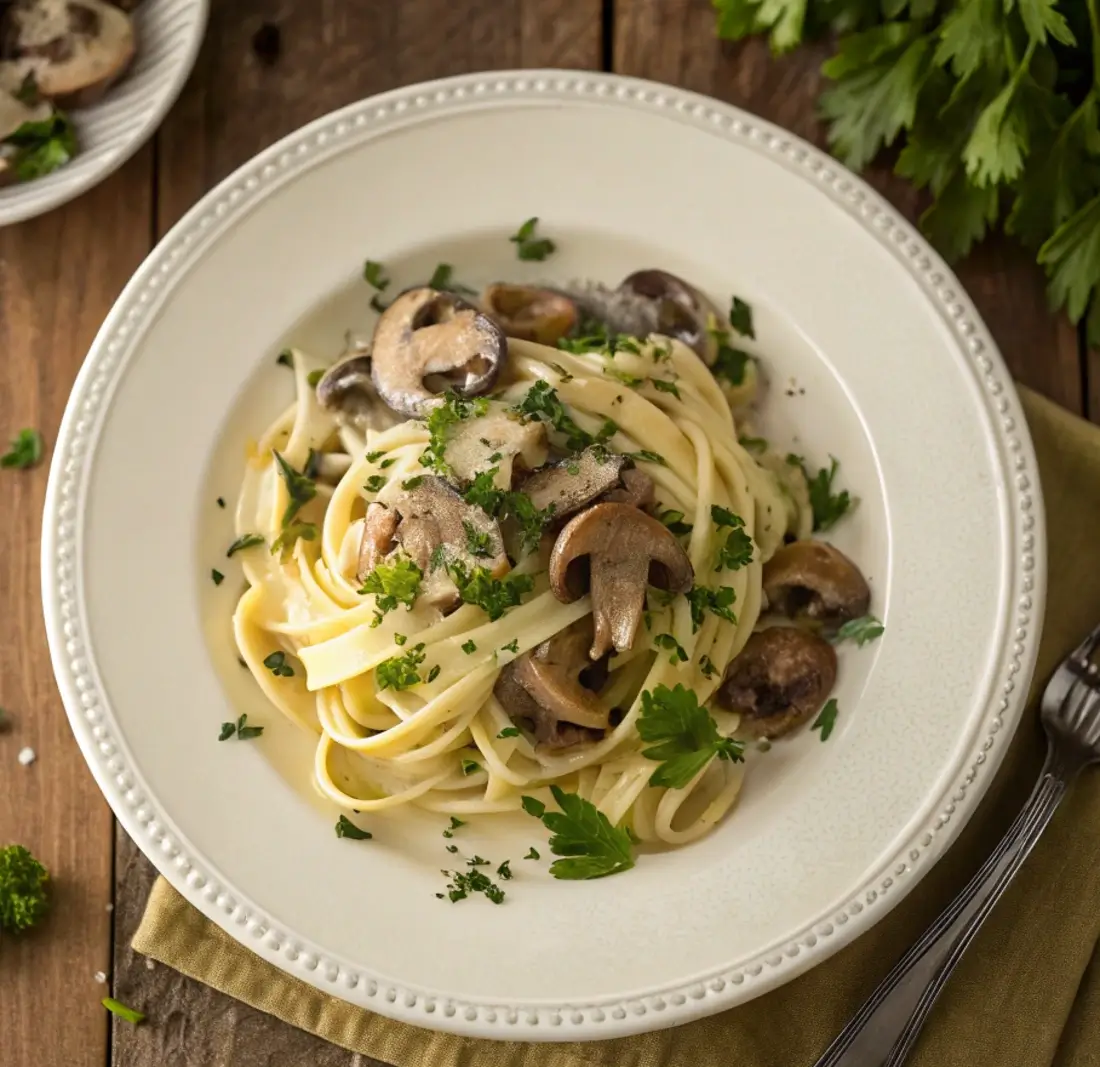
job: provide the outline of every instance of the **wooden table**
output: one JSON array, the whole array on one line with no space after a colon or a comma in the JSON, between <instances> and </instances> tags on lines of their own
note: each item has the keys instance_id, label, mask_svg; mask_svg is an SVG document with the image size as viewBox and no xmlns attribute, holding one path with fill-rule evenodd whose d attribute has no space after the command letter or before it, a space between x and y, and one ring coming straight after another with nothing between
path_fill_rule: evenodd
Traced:
<instances>
[{"instance_id":1,"label":"wooden table","mask_svg":"<svg viewBox=\"0 0 1100 1067\"><path fill-rule=\"evenodd\" d=\"M684 86L738 104L820 143L814 108L821 53L806 49L777 63L759 40L736 47L716 41L710 0L215 0L208 34L193 77L154 140L110 180L63 209L0 233L0 438L34 425L52 442L74 376L97 329L131 273L156 242L204 192L259 150L324 112L379 91L433 77L490 68L555 66L612 70ZM55 879L54 914L41 930L0 948L0 1062L6 1067L148 1067L309 1064L321 1067L367 1062L135 956L129 947L155 871L113 820L72 739L51 673L41 617L38 567L40 518L46 481L44 465L31 473L0 472L0 705L12 712L14 728L0 739L0 843L23 842L52 870ZM1025 254L992 240L963 265L960 273L1016 376L1066 407L1100 422L1100 358L1085 351L1071 325L1047 312L1041 275ZM151 1024L135 1027L113 1020L99 1005L107 989L94 976L109 973L113 994L150 1012ZM912 218L920 209L919 197L884 170L870 175L875 185ZM15 759L23 745L34 747L39 761L24 769Z\"/></svg>"}]
</instances>

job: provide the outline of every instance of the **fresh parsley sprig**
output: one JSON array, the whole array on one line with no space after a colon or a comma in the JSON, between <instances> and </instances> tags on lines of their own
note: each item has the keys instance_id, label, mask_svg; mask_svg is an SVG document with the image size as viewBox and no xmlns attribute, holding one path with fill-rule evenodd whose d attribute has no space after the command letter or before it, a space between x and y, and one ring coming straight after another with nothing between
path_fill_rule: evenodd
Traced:
<instances>
[{"instance_id":1,"label":"fresh parsley sprig","mask_svg":"<svg viewBox=\"0 0 1100 1067\"><path fill-rule=\"evenodd\" d=\"M384 616L401 604L408 609L412 608L419 593L423 573L414 560L398 552L389 562L377 564L367 576L359 590L360 594L371 594L375 596L375 610L372 627L380 625Z\"/></svg>"},{"instance_id":2,"label":"fresh parsley sprig","mask_svg":"<svg viewBox=\"0 0 1100 1067\"><path fill-rule=\"evenodd\" d=\"M606 816L592 804L575 793L567 793L556 785L550 785L550 791L561 812L547 811L545 804L536 798L524 795L521 800L524 811L540 820L552 834L549 844L551 850L558 858L550 866L550 872L556 879L583 880L608 876L634 867L633 838L629 831L612 825Z\"/></svg>"},{"instance_id":3,"label":"fresh parsley sprig","mask_svg":"<svg viewBox=\"0 0 1100 1067\"><path fill-rule=\"evenodd\" d=\"M643 757L661 762L649 779L651 785L682 789L715 757L736 762L743 760L743 745L739 742L722 736L709 712L699 704L695 693L678 683L673 689L659 684L652 692L642 691L642 710L637 721L638 736L651 747L642 750Z\"/></svg>"},{"instance_id":4,"label":"fresh parsley sprig","mask_svg":"<svg viewBox=\"0 0 1100 1067\"><path fill-rule=\"evenodd\" d=\"M524 222L509 240L517 246L517 257L524 261L543 261L556 250L556 245L552 240L535 236L539 220L538 217L531 217Z\"/></svg>"},{"instance_id":5,"label":"fresh parsley sprig","mask_svg":"<svg viewBox=\"0 0 1100 1067\"><path fill-rule=\"evenodd\" d=\"M44 448L43 438L40 432L34 429L24 428L11 441L9 450L0 457L0 468L25 470L36 466L41 460Z\"/></svg>"},{"instance_id":6,"label":"fresh parsley sprig","mask_svg":"<svg viewBox=\"0 0 1100 1067\"><path fill-rule=\"evenodd\" d=\"M425 644L420 643L400 656L392 657L380 662L375 669L375 678L379 688L383 690L389 688L399 692L422 682L418 669L425 659Z\"/></svg>"},{"instance_id":7,"label":"fresh parsley sprig","mask_svg":"<svg viewBox=\"0 0 1100 1067\"><path fill-rule=\"evenodd\" d=\"M724 568L734 570L746 566L751 562L754 548L752 540L744 529L744 521L740 516L719 505L711 505L712 520L719 529L727 528L731 531L719 548L715 572Z\"/></svg>"},{"instance_id":8,"label":"fresh parsley sprig","mask_svg":"<svg viewBox=\"0 0 1100 1067\"><path fill-rule=\"evenodd\" d=\"M867 615L859 618L850 620L842 625L834 637L834 642L838 643L847 640L852 640L860 647L879 638L884 632L884 626L874 615Z\"/></svg>"}]
</instances>

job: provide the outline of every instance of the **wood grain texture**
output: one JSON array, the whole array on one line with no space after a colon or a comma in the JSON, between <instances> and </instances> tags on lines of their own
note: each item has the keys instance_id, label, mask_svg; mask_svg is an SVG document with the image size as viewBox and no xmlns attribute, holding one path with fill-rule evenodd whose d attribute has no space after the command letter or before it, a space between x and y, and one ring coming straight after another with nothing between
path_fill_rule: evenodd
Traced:
<instances>
[{"instance_id":1,"label":"wood grain texture","mask_svg":"<svg viewBox=\"0 0 1100 1067\"><path fill-rule=\"evenodd\" d=\"M553 66L598 67L602 36L600 0L252 0L214 0L208 35L193 78L158 135L158 233L163 233L208 189L251 156L309 120L368 95L421 80L489 68ZM154 876L152 867L121 829L116 836L116 919L114 992L118 998L149 1013L150 1025L114 1024L112 1050L113 1067L323 1067L362 1067L376 1061L344 1051L158 965L151 970L129 947Z\"/></svg>"},{"instance_id":2,"label":"wood grain texture","mask_svg":"<svg viewBox=\"0 0 1100 1067\"><path fill-rule=\"evenodd\" d=\"M1100 351L1093 349L1086 352L1086 376L1088 391L1087 418L1100 425Z\"/></svg>"},{"instance_id":3,"label":"wood grain texture","mask_svg":"<svg viewBox=\"0 0 1100 1067\"><path fill-rule=\"evenodd\" d=\"M824 147L824 129L816 117L816 103L823 81L818 68L830 49L824 44L805 47L777 60L761 38L735 44L716 39L713 9L709 0L617 0L614 57L617 72L674 84L735 103ZM1043 277L1032 256L997 236L988 241L955 269L997 342L1013 376L1077 413L1084 410L1081 355L1075 331L1065 318L1052 316L1047 308ZM924 208L924 198L884 166L875 166L864 177L913 222Z\"/></svg>"},{"instance_id":4,"label":"wood grain texture","mask_svg":"<svg viewBox=\"0 0 1100 1067\"><path fill-rule=\"evenodd\" d=\"M40 525L47 474L46 463L31 471L0 470L0 704L11 712L12 729L0 735L0 844L23 843L53 872L53 911L42 927L18 938L6 936L0 946L0 1062L6 1067L103 1067L109 1019L99 1002L105 991L92 975L110 969L112 876L111 817L72 736L53 679L43 626L39 584ZM0 439L4 444L23 427L39 428L51 454L61 415L77 370L108 309L150 246L151 152L147 149L96 190L44 217L0 231ZM34 749L38 761L26 768L17 763L17 752L26 745Z\"/></svg>"}]
</instances>

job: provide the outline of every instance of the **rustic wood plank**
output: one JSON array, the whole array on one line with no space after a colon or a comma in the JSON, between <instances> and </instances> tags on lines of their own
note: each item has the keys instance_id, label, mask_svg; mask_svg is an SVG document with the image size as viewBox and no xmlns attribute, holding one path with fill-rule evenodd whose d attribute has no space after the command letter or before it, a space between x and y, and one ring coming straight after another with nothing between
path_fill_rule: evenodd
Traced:
<instances>
[{"instance_id":1,"label":"rustic wood plank","mask_svg":"<svg viewBox=\"0 0 1100 1067\"><path fill-rule=\"evenodd\" d=\"M47 462L32 471L0 471L0 605L0 704L11 712L11 727L0 739L0 846L16 841L28 847L53 873L53 912L42 927L18 938L6 937L0 949L0 1061L12 1067L103 1067L109 1026L94 973L110 969L112 879L111 817L72 737L53 679L41 616L39 584L40 525L47 474ZM147 149L94 191L42 218L0 231L0 452L19 429L32 426L43 432L51 453L62 411L80 363L112 302L150 247L152 153ZM16 759L24 745L36 751L38 761L25 768Z\"/></svg>"},{"instance_id":2,"label":"rustic wood plank","mask_svg":"<svg viewBox=\"0 0 1100 1067\"><path fill-rule=\"evenodd\" d=\"M825 134L816 116L816 102L823 80L818 69L829 47L815 44L776 60L763 39L731 44L716 39L714 12L709 0L616 0L615 71L675 84L739 105L822 146ZM1077 413L1083 411L1082 368L1076 332L1063 316L1051 316L1047 307L1042 274L1029 254L1000 237L988 241L956 269L1016 378ZM912 221L923 208L923 197L881 165L865 175L871 183Z\"/></svg>"},{"instance_id":3,"label":"rustic wood plank","mask_svg":"<svg viewBox=\"0 0 1100 1067\"><path fill-rule=\"evenodd\" d=\"M158 137L158 233L163 233L210 187L258 151L312 118L373 93L421 80L480 69L528 66L599 67L601 39L601 0L409 0L348 3L344 0L216 0L206 42L193 78ZM151 866L121 829L116 836L116 920L114 988L119 999L149 1011L150 1024L135 1028L116 1022L112 1045L114 1067L165 1067L194 1063L210 1067L311 1063L315 1067L365 1065L375 1062L338 1049L159 965L151 969L129 947L154 876Z\"/></svg>"},{"instance_id":4,"label":"rustic wood plank","mask_svg":"<svg viewBox=\"0 0 1100 1067\"><path fill-rule=\"evenodd\" d=\"M1088 389L1087 418L1100 425L1100 351L1093 349L1088 351L1084 354L1086 377Z\"/></svg>"}]
</instances>

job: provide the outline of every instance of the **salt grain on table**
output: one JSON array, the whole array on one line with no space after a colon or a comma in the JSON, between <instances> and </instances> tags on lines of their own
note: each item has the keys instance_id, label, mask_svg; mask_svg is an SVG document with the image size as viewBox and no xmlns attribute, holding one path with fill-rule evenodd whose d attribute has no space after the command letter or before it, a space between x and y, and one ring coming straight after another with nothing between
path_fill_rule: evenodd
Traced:
<instances>
[{"instance_id":1,"label":"salt grain on table","mask_svg":"<svg viewBox=\"0 0 1100 1067\"><path fill-rule=\"evenodd\" d=\"M17 758L20 764L24 766L28 766L36 760L36 753L31 747L24 747L18 754Z\"/></svg>"}]
</instances>

